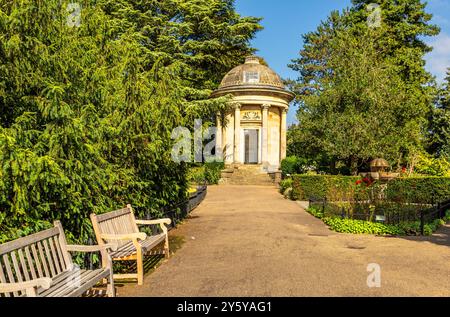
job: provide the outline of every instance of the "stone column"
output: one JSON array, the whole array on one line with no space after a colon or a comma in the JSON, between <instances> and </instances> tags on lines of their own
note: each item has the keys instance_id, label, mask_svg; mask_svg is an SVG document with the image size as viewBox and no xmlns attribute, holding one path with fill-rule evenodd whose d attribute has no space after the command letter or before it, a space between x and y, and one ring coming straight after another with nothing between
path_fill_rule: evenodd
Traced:
<instances>
[{"instance_id":1,"label":"stone column","mask_svg":"<svg viewBox=\"0 0 450 317\"><path fill-rule=\"evenodd\" d=\"M265 104L263 105L262 106L262 164L265 166L269 165L268 164L268 137L269 129L268 127L269 123L268 118L268 114L270 106L269 104Z\"/></svg>"},{"instance_id":2,"label":"stone column","mask_svg":"<svg viewBox=\"0 0 450 317\"><path fill-rule=\"evenodd\" d=\"M287 154L287 116L288 108L285 108L281 110L281 117L280 142L280 162L286 158Z\"/></svg>"},{"instance_id":3,"label":"stone column","mask_svg":"<svg viewBox=\"0 0 450 317\"><path fill-rule=\"evenodd\" d=\"M216 118L216 137L216 157L222 160L224 159L223 150L223 132L221 118L221 114L219 113L217 113Z\"/></svg>"},{"instance_id":4,"label":"stone column","mask_svg":"<svg viewBox=\"0 0 450 317\"><path fill-rule=\"evenodd\" d=\"M241 104L236 104L235 106L234 123L235 121L234 132L234 163L237 164L241 163L240 158L240 149L241 129L241 115L240 111L241 107Z\"/></svg>"}]
</instances>

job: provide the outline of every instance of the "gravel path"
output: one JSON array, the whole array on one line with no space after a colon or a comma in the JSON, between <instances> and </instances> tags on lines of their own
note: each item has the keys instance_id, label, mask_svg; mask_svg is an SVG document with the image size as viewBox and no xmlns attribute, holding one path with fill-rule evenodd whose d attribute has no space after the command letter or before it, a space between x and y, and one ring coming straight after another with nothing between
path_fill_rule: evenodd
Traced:
<instances>
[{"instance_id":1,"label":"gravel path","mask_svg":"<svg viewBox=\"0 0 450 317\"><path fill-rule=\"evenodd\" d=\"M244 186L216 186L208 188L208 197L194 212L189 220L171 232L172 239L186 241L179 250L152 273L146 276L144 285L129 284L119 288L118 296L450 296L450 252L449 227L444 228L435 236L428 238L388 238L364 235L339 234L332 232L319 220L306 213L297 202L286 200L272 187ZM367 283L367 267L371 262L381 266L381 288L368 288Z\"/></svg>"}]
</instances>

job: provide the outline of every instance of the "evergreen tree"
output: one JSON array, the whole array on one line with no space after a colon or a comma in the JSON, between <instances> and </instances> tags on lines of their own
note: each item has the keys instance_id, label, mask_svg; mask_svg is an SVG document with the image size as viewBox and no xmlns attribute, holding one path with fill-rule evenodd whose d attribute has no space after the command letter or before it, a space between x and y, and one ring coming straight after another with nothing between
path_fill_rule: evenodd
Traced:
<instances>
[{"instance_id":1,"label":"evergreen tree","mask_svg":"<svg viewBox=\"0 0 450 317\"><path fill-rule=\"evenodd\" d=\"M172 130L191 121L186 114L209 116L226 107L224 100L202 101L213 84L202 80L201 67L190 60L220 60L222 51L211 46L216 42L228 47L230 54L224 63L231 62L233 53L239 58L251 51L248 41L259 27L256 19L239 17L234 11L231 1L196 1L205 15L196 15L200 20L209 16L219 19L223 10L222 32L217 25L210 26L216 33L209 34L199 19L198 26L184 22L184 1L79 0L80 7L71 9L67 0L18 0L0 2L0 177L0 242L39 230L57 218L62 221L71 239L85 242L92 234L88 215L92 212L104 212L132 203L141 215L149 212L157 217L161 207L185 199L187 185L185 164L176 164L171 157L173 142L171 135ZM205 47L190 51L180 48L191 41ZM219 63L208 71L217 72L226 65ZM192 38L182 38L182 31L191 34ZM189 75L194 73L196 80L190 80Z\"/></svg>"},{"instance_id":2,"label":"evergreen tree","mask_svg":"<svg viewBox=\"0 0 450 317\"><path fill-rule=\"evenodd\" d=\"M449 68L444 86L440 90L436 102L436 108L434 109L430 118L430 125L429 129L430 133L429 140L429 147L428 149L430 153L438 157L446 158L450 163L450 68Z\"/></svg>"}]
</instances>

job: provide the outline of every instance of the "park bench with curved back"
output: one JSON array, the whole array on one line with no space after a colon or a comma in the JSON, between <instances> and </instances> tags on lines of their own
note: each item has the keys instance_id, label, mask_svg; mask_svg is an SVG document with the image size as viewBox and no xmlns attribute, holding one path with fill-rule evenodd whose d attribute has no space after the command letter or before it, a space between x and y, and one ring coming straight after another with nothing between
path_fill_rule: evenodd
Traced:
<instances>
[{"instance_id":1,"label":"park bench with curved back","mask_svg":"<svg viewBox=\"0 0 450 317\"><path fill-rule=\"evenodd\" d=\"M114 279L137 279L138 285L142 285L144 277L144 256L154 254L154 250L163 243L163 248L162 253L168 258L169 252L168 230L166 226L171 224L171 219L145 220L136 220L131 204L126 206L128 207L103 214L91 214L91 219L98 244L101 245L109 243L114 243L118 245L117 250L110 253L113 261L136 261L137 273L125 274L114 274ZM139 230L139 225L159 225L162 232L160 233L149 235Z\"/></svg>"},{"instance_id":2,"label":"park bench with curved back","mask_svg":"<svg viewBox=\"0 0 450 317\"><path fill-rule=\"evenodd\" d=\"M112 271L112 262L107 250L114 250L117 246L109 244L93 246L68 245L62 226L59 221L55 221L53 228L46 230L21 238L0 245L0 297L76 297L81 296L100 282L107 280L107 294L111 297L115 297L115 292ZM82 270L73 263L70 252L101 252L103 268L92 270Z\"/></svg>"}]
</instances>

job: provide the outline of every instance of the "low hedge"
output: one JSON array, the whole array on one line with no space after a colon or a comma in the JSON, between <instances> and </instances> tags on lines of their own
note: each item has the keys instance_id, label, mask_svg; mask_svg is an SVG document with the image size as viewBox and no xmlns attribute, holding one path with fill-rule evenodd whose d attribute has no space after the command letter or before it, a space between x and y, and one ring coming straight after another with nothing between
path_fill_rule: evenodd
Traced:
<instances>
[{"instance_id":1,"label":"low hedge","mask_svg":"<svg viewBox=\"0 0 450 317\"><path fill-rule=\"evenodd\" d=\"M355 188L356 183L361 177L347 176L314 175L295 175L292 177L293 181L292 199L301 200L308 200L312 198L328 198L333 190L349 191Z\"/></svg>"},{"instance_id":2,"label":"low hedge","mask_svg":"<svg viewBox=\"0 0 450 317\"><path fill-rule=\"evenodd\" d=\"M411 177L409 178L400 178L390 181L385 191L387 200L390 201L416 203L436 203L445 201L450 199L450 177ZM296 200L307 200L315 198L324 198L333 199L332 194L337 190L345 193L354 191L356 187L356 183L362 177L344 176L314 175L294 175L292 178L293 182L292 187L292 198Z\"/></svg>"},{"instance_id":3,"label":"low hedge","mask_svg":"<svg viewBox=\"0 0 450 317\"><path fill-rule=\"evenodd\" d=\"M386 190L387 199L389 200L402 202L423 203L435 203L445 201L450 199L450 177L412 177L408 178L400 178L390 181Z\"/></svg>"}]
</instances>

